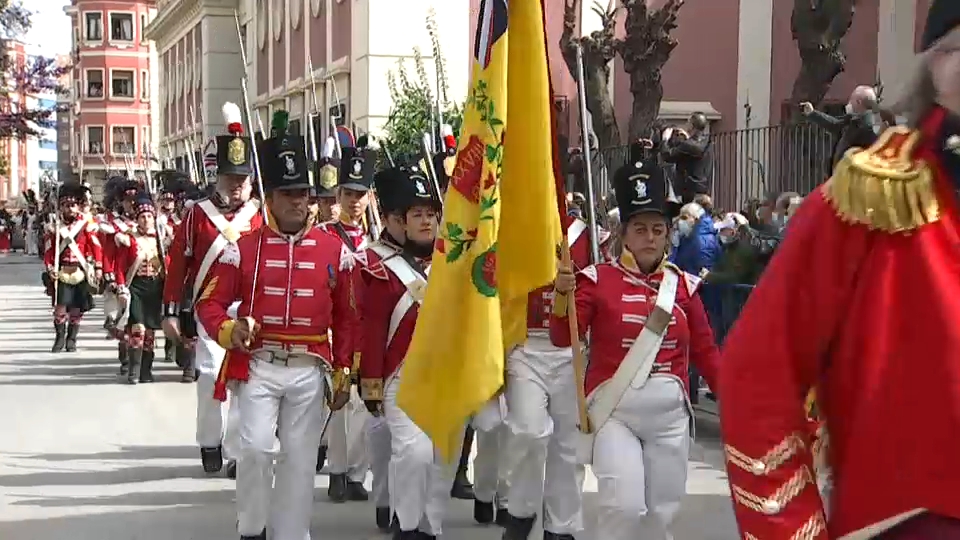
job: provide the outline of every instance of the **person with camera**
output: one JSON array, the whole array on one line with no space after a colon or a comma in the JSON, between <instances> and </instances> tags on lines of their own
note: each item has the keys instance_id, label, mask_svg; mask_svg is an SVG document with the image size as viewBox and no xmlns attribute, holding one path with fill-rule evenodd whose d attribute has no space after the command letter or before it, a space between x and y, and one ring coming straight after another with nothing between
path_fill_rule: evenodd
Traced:
<instances>
[{"instance_id":1,"label":"person with camera","mask_svg":"<svg viewBox=\"0 0 960 540\"><path fill-rule=\"evenodd\" d=\"M876 141L878 135L884 126L885 120L879 106L879 100L875 87L862 85L855 88L850 96L843 115L835 117L815 109L811 102L800 102L801 114L809 120L832 134L835 141L831 154L830 167L835 166L850 148L867 148Z\"/></svg>"},{"instance_id":2,"label":"person with camera","mask_svg":"<svg viewBox=\"0 0 960 540\"><path fill-rule=\"evenodd\" d=\"M674 188L684 204L692 202L697 194L709 194L711 189L711 170L712 166L711 145L708 120L702 112L694 112L689 118L685 126L678 128L667 128L662 135L661 154L664 161L675 166Z\"/></svg>"}]
</instances>

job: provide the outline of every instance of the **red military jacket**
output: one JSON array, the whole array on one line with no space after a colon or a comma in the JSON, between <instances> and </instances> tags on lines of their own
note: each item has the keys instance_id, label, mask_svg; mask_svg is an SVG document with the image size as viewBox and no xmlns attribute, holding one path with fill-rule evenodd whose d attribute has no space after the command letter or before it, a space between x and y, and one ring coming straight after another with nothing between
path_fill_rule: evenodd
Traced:
<instances>
[{"instance_id":1,"label":"red military jacket","mask_svg":"<svg viewBox=\"0 0 960 540\"><path fill-rule=\"evenodd\" d=\"M116 253L115 268L116 284L121 285L128 285L136 275L154 276L160 275L166 264L161 247L162 241L155 230L148 233L142 233L135 228L128 236L130 245L121 245Z\"/></svg>"},{"instance_id":2,"label":"red military jacket","mask_svg":"<svg viewBox=\"0 0 960 540\"><path fill-rule=\"evenodd\" d=\"M527 323L528 335L541 335L547 337L550 325L550 315L553 310L553 303L554 294L552 285L548 285L529 294L527 306ZM570 247L571 260L577 272L591 265L591 253L589 225L581 219L568 217L570 222L567 228L567 240ZM606 247L609 243L611 236L609 232L601 229L598 236L601 249L601 257L606 259Z\"/></svg>"},{"instance_id":3,"label":"red military jacket","mask_svg":"<svg viewBox=\"0 0 960 540\"><path fill-rule=\"evenodd\" d=\"M354 286L358 269L352 256L334 237L310 227L292 238L267 227L256 233L243 236L237 243L228 245L223 251L195 308L199 321L227 352L215 391L215 397L226 400L226 385L230 380L245 381L249 378L249 351L232 349L230 337L236 321L228 315L227 309L239 299L238 318L251 317L261 326L250 347L250 351L265 348L312 355L335 368L348 368L353 364L358 341L359 315ZM332 347L327 336L330 330L337 336Z\"/></svg>"},{"instance_id":4,"label":"red military jacket","mask_svg":"<svg viewBox=\"0 0 960 540\"><path fill-rule=\"evenodd\" d=\"M258 200L251 199L234 211L224 212L216 206L212 200L208 198L199 201L189 208L181 225L177 227L169 250L170 256L163 294L164 312L167 317L177 316L185 291L192 298L197 298L209 281L211 271L221 253L228 245L237 241L242 234L259 228L263 223ZM193 289L184 291L185 286Z\"/></svg>"},{"instance_id":5,"label":"red military jacket","mask_svg":"<svg viewBox=\"0 0 960 540\"><path fill-rule=\"evenodd\" d=\"M106 216L99 226L100 241L103 249L103 263L104 279L108 282L115 282L115 260L117 250L122 246L129 246L129 233L136 225L134 221L120 213L114 212Z\"/></svg>"},{"instance_id":6,"label":"red military jacket","mask_svg":"<svg viewBox=\"0 0 960 540\"><path fill-rule=\"evenodd\" d=\"M361 382L360 396L366 400L382 400L384 382L400 368L411 342L426 283L426 274L429 268L430 260L408 260L393 248L383 246L378 244L367 250L367 266L363 268L364 292L362 297L361 312L364 332L361 346L362 360L359 367Z\"/></svg>"},{"instance_id":7,"label":"red military jacket","mask_svg":"<svg viewBox=\"0 0 960 540\"><path fill-rule=\"evenodd\" d=\"M665 263L653 274L646 275L637 270L632 256L625 252L618 260L588 267L578 274L575 295L579 328L582 338L590 332L590 357L585 376L585 390L588 395L600 385L613 377L655 306L657 292L665 270L677 272L680 276L671 320L650 374L675 376L689 392L688 370L690 360L697 366L710 385L715 384L718 354L713 333L702 303L696 292L701 279L681 271L670 263ZM559 347L569 347L571 343L566 307L566 297L560 297L551 316L550 333L552 343Z\"/></svg>"},{"instance_id":8,"label":"red military jacket","mask_svg":"<svg viewBox=\"0 0 960 540\"><path fill-rule=\"evenodd\" d=\"M337 238L353 253L361 264L366 264L366 248L369 242L369 238L365 228L361 225L354 225L341 220L320 223L317 227L322 231Z\"/></svg>"},{"instance_id":9,"label":"red military jacket","mask_svg":"<svg viewBox=\"0 0 960 540\"><path fill-rule=\"evenodd\" d=\"M830 180L810 194L790 223L783 241L725 343L720 384L720 405L729 476L743 538L784 539L872 538L895 523L922 511L960 520L960 472L954 450L960 443L960 326L956 321L960 308L960 215L955 192L958 178L954 151L947 142L960 131L960 120L953 119L949 128L946 111L936 108L929 115L918 132L902 127L889 128L870 149L846 153ZM828 522L814 481L803 397L815 388L818 412L828 435L826 459L834 474Z\"/></svg>"},{"instance_id":10,"label":"red military jacket","mask_svg":"<svg viewBox=\"0 0 960 540\"><path fill-rule=\"evenodd\" d=\"M56 252L56 233L60 236L60 245L59 262L60 266L71 265L80 265L86 271L102 270L102 250L98 235L98 225L81 216L68 224L61 224L59 231L55 231L49 226L45 232L44 241L45 250L43 258L45 266L49 272L53 270L58 256Z\"/></svg>"}]
</instances>

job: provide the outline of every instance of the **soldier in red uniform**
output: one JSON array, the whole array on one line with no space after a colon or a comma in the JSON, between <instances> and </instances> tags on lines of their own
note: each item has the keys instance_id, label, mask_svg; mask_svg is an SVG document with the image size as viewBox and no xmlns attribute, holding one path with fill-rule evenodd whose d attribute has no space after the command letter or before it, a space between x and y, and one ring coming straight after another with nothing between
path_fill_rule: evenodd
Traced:
<instances>
[{"instance_id":1,"label":"soldier in red uniform","mask_svg":"<svg viewBox=\"0 0 960 540\"><path fill-rule=\"evenodd\" d=\"M667 182L656 162L637 162L622 166L614 175L615 195L621 218L622 253L616 260L584 268L574 279L573 269L561 267L555 285L557 295L550 323L551 342L558 347L571 346L568 310L569 295L574 287L580 337L590 334L590 359L585 376L589 418L595 437L583 439L581 460L591 462L598 481L599 513L596 537L606 540L671 539L669 530L685 493L690 441L691 412L688 374L689 362L694 362L712 385L718 353L705 311L697 292L701 279L681 271L666 260L671 223L677 207L669 201ZM503 536L511 540L520 536Z\"/></svg>"},{"instance_id":2,"label":"soldier in red uniform","mask_svg":"<svg viewBox=\"0 0 960 540\"><path fill-rule=\"evenodd\" d=\"M51 352L75 351L80 322L84 313L94 308L93 293L102 279L102 251L97 232L97 226L83 218L80 208L87 192L80 184L64 184L58 189L59 219L54 221L58 227L46 233L44 241L45 250L43 258L46 270L42 278L48 294L53 299L55 338Z\"/></svg>"},{"instance_id":3,"label":"soldier in red uniform","mask_svg":"<svg viewBox=\"0 0 960 540\"><path fill-rule=\"evenodd\" d=\"M370 465L365 443L366 425L370 417L354 388L349 403L335 414L331 420L327 434L326 455L330 477L328 492L330 499L335 502L368 500L369 496L363 484ZM373 184L376 150L344 147L341 155L337 189L337 197L340 207L339 220L319 225L322 231L338 238L362 266L366 263L366 248L372 240L365 219L371 196L369 192ZM353 366L355 373L360 366Z\"/></svg>"},{"instance_id":4,"label":"soldier in red uniform","mask_svg":"<svg viewBox=\"0 0 960 540\"><path fill-rule=\"evenodd\" d=\"M915 540L960 538L960 473L954 453L960 434L960 365L955 354L960 345L957 231L960 226L957 191L960 181L960 4L953 0L935 0L930 6L916 81L905 89L906 101L893 108L911 124L888 128L870 148L849 150L837 165L832 178L809 195L791 220L783 242L725 343L719 400L730 483L742 537L776 540L789 538ZM813 389L817 408L826 432L825 457L834 475L826 514L815 481L803 398Z\"/></svg>"},{"instance_id":5,"label":"soldier in red uniform","mask_svg":"<svg viewBox=\"0 0 960 540\"><path fill-rule=\"evenodd\" d=\"M226 103L223 108L228 134L216 137L218 177L216 189L212 196L191 206L176 233L170 251L171 256L164 287L164 332L167 338L177 341L196 339L194 353L197 376L197 442L200 447L202 463L205 471L212 473L222 470L225 452L229 461L227 473L232 476L234 469L232 462L236 444L233 430L228 428L228 409L212 395L225 351L216 341L216 328L206 330L201 323L194 328L180 327L181 318L190 319L180 311L192 311L193 302L209 281L210 271L225 248L239 240L241 235L261 226L262 220L258 201L251 199L251 180L252 168L250 138L244 135L239 108L235 104ZM197 335L182 332L196 329Z\"/></svg>"},{"instance_id":6,"label":"soldier in red uniform","mask_svg":"<svg viewBox=\"0 0 960 540\"><path fill-rule=\"evenodd\" d=\"M122 245L116 254L115 265L116 286L129 300L129 312L124 331L126 338L128 355L127 364L127 384L154 382L152 370L154 358L155 332L161 328L163 279L169 237L158 230L156 220L157 208L147 193L141 193L135 203L136 226L129 232L129 245Z\"/></svg>"},{"instance_id":7,"label":"soldier in red uniform","mask_svg":"<svg viewBox=\"0 0 960 540\"><path fill-rule=\"evenodd\" d=\"M316 172L315 176L318 180L311 202L315 209L315 222L320 223L335 221L339 219L339 208L337 202L337 182L339 166L339 160L333 157L333 153L336 141L331 137L326 141L323 151L323 156L316 164Z\"/></svg>"},{"instance_id":8,"label":"soldier in red uniform","mask_svg":"<svg viewBox=\"0 0 960 540\"><path fill-rule=\"evenodd\" d=\"M281 136L266 140L259 147L266 201L270 210L269 225L226 246L196 307L200 325L209 329L228 352L216 390L216 397L225 400L227 384L236 384L242 445L237 472L237 506L240 538L266 540L268 526L271 540L308 540L313 503L314 468L321 437L320 423L324 412L325 392L332 394L332 408L341 406L347 401L359 330L359 312L356 305L357 266L350 252L335 238L313 227L308 217L309 182L302 137ZM273 480L276 437L283 457L276 462L276 484ZM227 314L230 305L240 300L237 320ZM333 383L328 387L325 375L332 372ZM332 346L327 336L332 327L334 338Z\"/></svg>"},{"instance_id":9,"label":"soldier in red uniform","mask_svg":"<svg viewBox=\"0 0 960 540\"><path fill-rule=\"evenodd\" d=\"M390 505L398 519L400 532L394 539L436 538L441 532L441 524L455 468L435 462L434 442L397 407L396 396L402 363L411 340L425 286L436 233L438 213L441 203L422 171L415 167L391 169L378 174L378 194L384 207L404 213L405 239L402 250L391 252L374 246L368 253L369 266L364 269L365 288L362 305L364 328L362 361L360 367L362 397L369 411L377 417L385 416L389 428L391 445L390 468L392 480L390 486Z\"/></svg>"},{"instance_id":10,"label":"soldier in red uniform","mask_svg":"<svg viewBox=\"0 0 960 540\"><path fill-rule=\"evenodd\" d=\"M140 188L139 183L116 175L108 180L104 189L105 194L104 201L107 213L99 228L100 241L103 248L104 288L104 310L105 316L104 327L109 337L118 340L118 358L120 366L119 376L125 377L127 373L127 364L128 356L126 340L120 322L125 316L129 298L120 295L116 285L115 268L115 256L118 248L129 244L129 233L135 225L133 210L133 201Z\"/></svg>"}]
</instances>

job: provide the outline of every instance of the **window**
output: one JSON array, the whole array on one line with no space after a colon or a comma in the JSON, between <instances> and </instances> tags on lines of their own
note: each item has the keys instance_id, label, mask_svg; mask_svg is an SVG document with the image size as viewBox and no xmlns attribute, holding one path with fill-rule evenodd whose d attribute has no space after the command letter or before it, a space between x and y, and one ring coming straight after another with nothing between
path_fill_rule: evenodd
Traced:
<instances>
[{"instance_id":1,"label":"window","mask_svg":"<svg viewBox=\"0 0 960 540\"><path fill-rule=\"evenodd\" d=\"M111 132L111 146L112 154L134 154L136 149L135 140L135 128L131 126L113 126Z\"/></svg>"},{"instance_id":2,"label":"window","mask_svg":"<svg viewBox=\"0 0 960 540\"><path fill-rule=\"evenodd\" d=\"M41 139L39 142L39 148L45 150L56 150L57 148L56 141L47 139Z\"/></svg>"},{"instance_id":3,"label":"window","mask_svg":"<svg viewBox=\"0 0 960 540\"><path fill-rule=\"evenodd\" d=\"M57 163L53 161L39 161L39 168L42 170L57 170Z\"/></svg>"},{"instance_id":4,"label":"window","mask_svg":"<svg viewBox=\"0 0 960 540\"><path fill-rule=\"evenodd\" d=\"M340 126L346 126L346 105L342 103L329 108L328 115L331 118L335 120L335 125Z\"/></svg>"},{"instance_id":5,"label":"window","mask_svg":"<svg viewBox=\"0 0 960 540\"><path fill-rule=\"evenodd\" d=\"M142 154L145 156L151 156L152 154L150 146L150 126L143 126L141 135L142 147Z\"/></svg>"},{"instance_id":6,"label":"window","mask_svg":"<svg viewBox=\"0 0 960 540\"><path fill-rule=\"evenodd\" d=\"M104 128L101 126L87 126L87 151L91 154L102 154L104 146Z\"/></svg>"},{"instance_id":7,"label":"window","mask_svg":"<svg viewBox=\"0 0 960 540\"><path fill-rule=\"evenodd\" d=\"M89 98L104 98L104 90L103 69L90 69L86 71L87 86L86 95Z\"/></svg>"},{"instance_id":8,"label":"window","mask_svg":"<svg viewBox=\"0 0 960 540\"><path fill-rule=\"evenodd\" d=\"M148 101L150 93L149 72L145 70L142 70L140 80L140 99L143 101Z\"/></svg>"},{"instance_id":9,"label":"window","mask_svg":"<svg viewBox=\"0 0 960 540\"><path fill-rule=\"evenodd\" d=\"M102 12L89 12L85 14L85 22L86 32L85 37L86 41L102 41L103 37Z\"/></svg>"},{"instance_id":10,"label":"window","mask_svg":"<svg viewBox=\"0 0 960 540\"><path fill-rule=\"evenodd\" d=\"M56 101L51 99L39 98L38 101L38 108L46 110L54 109L56 106Z\"/></svg>"},{"instance_id":11,"label":"window","mask_svg":"<svg viewBox=\"0 0 960 540\"><path fill-rule=\"evenodd\" d=\"M133 70L114 70L111 74L111 88L112 90L111 97L124 98L135 98L134 92L135 76Z\"/></svg>"},{"instance_id":12,"label":"window","mask_svg":"<svg viewBox=\"0 0 960 540\"><path fill-rule=\"evenodd\" d=\"M301 122L298 118L297 120L293 120L289 121L287 133L293 136L297 136L301 135Z\"/></svg>"},{"instance_id":13,"label":"window","mask_svg":"<svg viewBox=\"0 0 960 540\"><path fill-rule=\"evenodd\" d=\"M134 40L133 19L133 14L129 13L110 13L110 37L112 41L128 41L132 42Z\"/></svg>"}]
</instances>

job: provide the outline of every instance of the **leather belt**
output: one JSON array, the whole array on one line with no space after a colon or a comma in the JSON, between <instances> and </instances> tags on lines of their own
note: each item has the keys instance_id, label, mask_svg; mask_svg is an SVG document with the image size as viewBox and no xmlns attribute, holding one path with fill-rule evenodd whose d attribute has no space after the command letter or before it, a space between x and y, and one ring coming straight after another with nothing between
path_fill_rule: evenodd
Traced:
<instances>
[{"instance_id":1,"label":"leather belt","mask_svg":"<svg viewBox=\"0 0 960 540\"><path fill-rule=\"evenodd\" d=\"M292 353L285 350L265 349L261 349L254 352L252 356L255 360L268 363L290 367L318 367L322 362L321 358L317 356L305 353Z\"/></svg>"}]
</instances>

